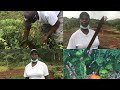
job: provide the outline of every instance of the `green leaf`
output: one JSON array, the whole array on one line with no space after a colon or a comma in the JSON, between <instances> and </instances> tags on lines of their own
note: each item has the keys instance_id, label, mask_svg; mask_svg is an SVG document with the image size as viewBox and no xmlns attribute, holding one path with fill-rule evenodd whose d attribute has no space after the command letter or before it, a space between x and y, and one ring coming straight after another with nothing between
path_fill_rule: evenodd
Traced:
<instances>
[{"instance_id":1,"label":"green leaf","mask_svg":"<svg viewBox=\"0 0 120 90\"><path fill-rule=\"evenodd\" d=\"M107 77L109 73L106 69L103 69L99 71L99 75L103 78L106 78Z\"/></svg>"},{"instance_id":2,"label":"green leaf","mask_svg":"<svg viewBox=\"0 0 120 90\"><path fill-rule=\"evenodd\" d=\"M109 72L105 69L103 69L98 72L101 74L105 74Z\"/></svg>"},{"instance_id":3,"label":"green leaf","mask_svg":"<svg viewBox=\"0 0 120 90\"><path fill-rule=\"evenodd\" d=\"M84 62L80 62L80 67L79 65L80 72L79 76L80 74L80 79L85 79L86 75L86 66Z\"/></svg>"},{"instance_id":4,"label":"green leaf","mask_svg":"<svg viewBox=\"0 0 120 90\"><path fill-rule=\"evenodd\" d=\"M106 65L105 69L109 70L113 69L112 64L107 64L109 65Z\"/></svg>"},{"instance_id":5,"label":"green leaf","mask_svg":"<svg viewBox=\"0 0 120 90\"><path fill-rule=\"evenodd\" d=\"M98 57L96 60L97 64L99 65L103 63L104 62L104 58L102 57Z\"/></svg>"}]
</instances>

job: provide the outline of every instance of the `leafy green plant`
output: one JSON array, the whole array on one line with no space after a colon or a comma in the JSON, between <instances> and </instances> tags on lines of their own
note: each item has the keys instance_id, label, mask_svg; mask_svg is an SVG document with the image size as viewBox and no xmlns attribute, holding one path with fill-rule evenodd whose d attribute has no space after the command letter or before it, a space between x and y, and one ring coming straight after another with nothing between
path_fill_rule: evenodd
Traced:
<instances>
[{"instance_id":1,"label":"leafy green plant","mask_svg":"<svg viewBox=\"0 0 120 90\"><path fill-rule=\"evenodd\" d=\"M0 49L9 49L9 48L6 42L3 38L0 38Z\"/></svg>"},{"instance_id":2,"label":"leafy green plant","mask_svg":"<svg viewBox=\"0 0 120 90\"><path fill-rule=\"evenodd\" d=\"M63 77L63 73L55 73L54 75L55 79L62 79Z\"/></svg>"},{"instance_id":3,"label":"leafy green plant","mask_svg":"<svg viewBox=\"0 0 120 90\"><path fill-rule=\"evenodd\" d=\"M0 72L4 72L8 70L9 70L7 66L0 66Z\"/></svg>"},{"instance_id":4,"label":"leafy green plant","mask_svg":"<svg viewBox=\"0 0 120 90\"><path fill-rule=\"evenodd\" d=\"M106 78L107 77L109 73L106 69L103 69L99 71L99 75L103 78Z\"/></svg>"},{"instance_id":5,"label":"leafy green plant","mask_svg":"<svg viewBox=\"0 0 120 90\"><path fill-rule=\"evenodd\" d=\"M54 77L56 79L62 79L63 77L63 70L61 66L53 66L50 71L50 72Z\"/></svg>"},{"instance_id":6,"label":"leafy green plant","mask_svg":"<svg viewBox=\"0 0 120 90\"><path fill-rule=\"evenodd\" d=\"M7 48L6 45L3 44L3 42L0 42L1 49L21 49L22 47L20 46L23 39L24 29L25 29L23 21L23 11L0 11L0 37L1 38L5 40L7 44ZM30 31L29 38L28 36L29 43L28 47L25 48L29 49L34 47L33 46L34 44L35 48L40 48L49 49L49 46L53 48L51 49L63 49L63 45L61 45L55 44L53 40L50 40L50 44L48 45L43 45L42 40L43 33L42 33L40 28L38 27L42 25L43 24L39 23L35 22L37 23L33 23Z\"/></svg>"},{"instance_id":7,"label":"leafy green plant","mask_svg":"<svg viewBox=\"0 0 120 90\"><path fill-rule=\"evenodd\" d=\"M13 76L6 77L9 79L26 79L21 75L15 75Z\"/></svg>"},{"instance_id":8,"label":"leafy green plant","mask_svg":"<svg viewBox=\"0 0 120 90\"><path fill-rule=\"evenodd\" d=\"M56 73L57 69L56 68L52 68L50 72L54 75Z\"/></svg>"},{"instance_id":9,"label":"leafy green plant","mask_svg":"<svg viewBox=\"0 0 120 90\"><path fill-rule=\"evenodd\" d=\"M83 79L88 75L92 74L92 72L97 72L95 73L99 75L103 78L107 78L109 76L109 72L113 71L116 72L120 72L120 51L118 50L101 49L94 49L88 52L88 50L86 53L85 49L81 50L64 50L64 72L65 78L71 78L70 73L73 72L73 74L74 74L76 78ZM70 63L69 68L67 67L68 65L68 63ZM69 69L71 68L74 68L74 70Z\"/></svg>"},{"instance_id":10,"label":"leafy green plant","mask_svg":"<svg viewBox=\"0 0 120 90\"><path fill-rule=\"evenodd\" d=\"M14 49L20 49L19 45L21 36L22 31L21 33L21 29L23 29L22 22L21 20L17 19L18 20L10 19L4 19L6 20L1 20L0 23L1 27L2 25L1 30L0 37L4 39L6 42L9 48ZM4 47L3 49L5 49Z\"/></svg>"}]
</instances>

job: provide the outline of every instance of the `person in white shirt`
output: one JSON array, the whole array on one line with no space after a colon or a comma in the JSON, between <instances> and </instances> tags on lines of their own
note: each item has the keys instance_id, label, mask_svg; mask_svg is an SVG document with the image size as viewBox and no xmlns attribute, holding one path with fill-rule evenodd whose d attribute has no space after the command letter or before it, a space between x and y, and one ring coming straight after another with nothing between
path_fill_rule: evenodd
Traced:
<instances>
[{"instance_id":1,"label":"person in white shirt","mask_svg":"<svg viewBox=\"0 0 120 90\"><path fill-rule=\"evenodd\" d=\"M38 53L36 49L32 49L30 53L31 57L31 62L27 65L26 66L24 72L24 77L27 79L48 79L48 76L49 74L47 65L45 63L38 60Z\"/></svg>"},{"instance_id":2,"label":"person in white shirt","mask_svg":"<svg viewBox=\"0 0 120 90\"><path fill-rule=\"evenodd\" d=\"M68 44L67 49L86 49L92 38L95 32L94 30L90 29L89 25L90 19L90 17L88 13L86 12L82 12L79 17L80 21L80 29L73 33L70 38ZM90 49L97 49L99 45L99 41L98 36L97 36L94 41Z\"/></svg>"},{"instance_id":3,"label":"person in white shirt","mask_svg":"<svg viewBox=\"0 0 120 90\"><path fill-rule=\"evenodd\" d=\"M44 25L40 26L44 35L43 36L42 38L43 44L48 44L49 38L50 38L55 41L56 44L58 44L62 45L63 43L63 12L61 11L25 11L24 14L24 23L25 29L22 44L21 42L21 46L26 47L27 43L26 45L28 38L28 37L32 24L33 23L37 21L42 23Z\"/></svg>"}]
</instances>

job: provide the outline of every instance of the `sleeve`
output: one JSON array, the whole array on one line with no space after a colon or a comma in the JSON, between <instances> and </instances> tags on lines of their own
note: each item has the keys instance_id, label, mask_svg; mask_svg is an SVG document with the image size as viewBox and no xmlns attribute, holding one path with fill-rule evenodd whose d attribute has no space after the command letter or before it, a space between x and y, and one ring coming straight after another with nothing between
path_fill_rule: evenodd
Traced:
<instances>
[{"instance_id":1,"label":"sleeve","mask_svg":"<svg viewBox=\"0 0 120 90\"><path fill-rule=\"evenodd\" d=\"M68 43L67 49L75 49L75 45L73 36L71 36Z\"/></svg>"},{"instance_id":2,"label":"sleeve","mask_svg":"<svg viewBox=\"0 0 120 90\"><path fill-rule=\"evenodd\" d=\"M24 77L28 77L26 71L26 66L24 72Z\"/></svg>"},{"instance_id":3,"label":"sleeve","mask_svg":"<svg viewBox=\"0 0 120 90\"><path fill-rule=\"evenodd\" d=\"M96 36L97 41L98 40L98 36Z\"/></svg>"},{"instance_id":4,"label":"sleeve","mask_svg":"<svg viewBox=\"0 0 120 90\"><path fill-rule=\"evenodd\" d=\"M55 25L56 21L57 23L58 18L56 14L51 12L51 14L50 12L47 18L48 22L51 26Z\"/></svg>"},{"instance_id":5,"label":"sleeve","mask_svg":"<svg viewBox=\"0 0 120 90\"><path fill-rule=\"evenodd\" d=\"M44 76L50 75L49 74L48 68L46 64L44 64Z\"/></svg>"}]
</instances>

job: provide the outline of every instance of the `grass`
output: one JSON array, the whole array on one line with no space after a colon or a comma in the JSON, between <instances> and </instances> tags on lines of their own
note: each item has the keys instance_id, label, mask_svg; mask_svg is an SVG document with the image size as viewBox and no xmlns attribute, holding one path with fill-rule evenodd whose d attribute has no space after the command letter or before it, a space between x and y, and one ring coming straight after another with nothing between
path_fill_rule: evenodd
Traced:
<instances>
[{"instance_id":1,"label":"grass","mask_svg":"<svg viewBox=\"0 0 120 90\"><path fill-rule=\"evenodd\" d=\"M10 79L24 79L23 75L17 75L8 77L6 78Z\"/></svg>"},{"instance_id":2,"label":"grass","mask_svg":"<svg viewBox=\"0 0 120 90\"><path fill-rule=\"evenodd\" d=\"M23 11L0 11L0 16L1 14L0 19L1 20L3 20L7 18L18 19L19 17L22 21L23 16L22 18L23 14ZM14 16L14 17L13 18L13 16Z\"/></svg>"},{"instance_id":3,"label":"grass","mask_svg":"<svg viewBox=\"0 0 120 90\"><path fill-rule=\"evenodd\" d=\"M13 68L15 69L24 69L26 67L24 66L20 66L18 67Z\"/></svg>"},{"instance_id":4,"label":"grass","mask_svg":"<svg viewBox=\"0 0 120 90\"><path fill-rule=\"evenodd\" d=\"M23 75L25 66L23 65L18 65L14 66L12 63L11 65L8 66L10 67L4 66L0 66L0 72L3 72L0 74L0 78L7 79L24 79ZM49 73L56 79L62 79L63 77L63 65L48 65Z\"/></svg>"},{"instance_id":5,"label":"grass","mask_svg":"<svg viewBox=\"0 0 120 90\"><path fill-rule=\"evenodd\" d=\"M63 79L63 73L55 73L54 75L55 79Z\"/></svg>"},{"instance_id":6,"label":"grass","mask_svg":"<svg viewBox=\"0 0 120 90\"><path fill-rule=\"evenodd\" d=\"M6 66L0 66L0 72L4 72L9 70L10 69Z\"/></svg>"},{"instance_id":7,"label":"grass","mask_svg":"<svg viewBox=\"0 0 120 90\"><path fill-rule=\"evenodd\" d=\"M0 60L0 66L7 66L7 62L5 61Z\"/></svg>"}]
</instances>

